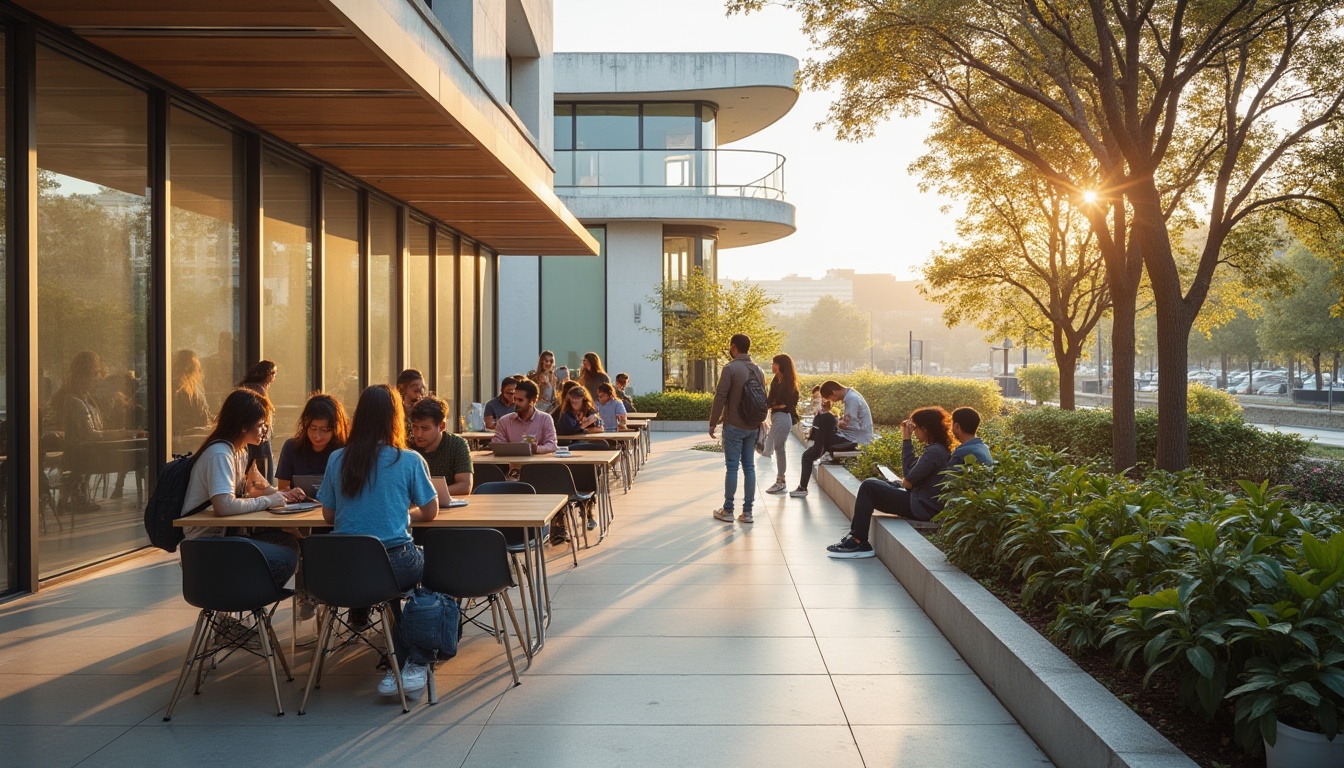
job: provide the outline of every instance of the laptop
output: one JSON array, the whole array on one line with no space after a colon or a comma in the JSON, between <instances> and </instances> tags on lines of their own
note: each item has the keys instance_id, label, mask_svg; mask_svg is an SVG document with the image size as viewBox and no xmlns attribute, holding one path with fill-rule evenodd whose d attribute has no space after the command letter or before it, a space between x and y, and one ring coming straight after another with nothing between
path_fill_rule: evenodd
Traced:
<instances>
[{"instance_id":1,"label":"laptop","mask_svg":"<svg viewBox=\"0 0 1344 768\"><path fill-rule=\"evenodd\" d=\"M308 501L286 504L282 506L269 509L272 514L281 515L295 514L320 508L321 504L317 502Z\"/></svg>"},{"instance_id":2,"label":"laptop","mask_svg":"<svg viewBox=\"0 0 1344 768\"><path fill-rule=\"evenodd\" d=\"M522 442L510 443L512 442L492 442L490 446L494 455L503 457L530 456L532 452L530 443Z\"/></svg>"},{"instance_id":3,"label":"laptop","mask_svg":"<svg viewBox=\"0 0 1344 768\"><path fill-rule=\"evenodd\" d=\"M442 476L431 476L431 482L437 494L440 507L454 508L467 506L468 502L464 499L460 500L453 499L449 491L448 484L446 478Z\"/></svg>"},{"instance_id":4,"label":"laptop","mask_svg":"<svg viewBox=\"0 0 1344 768\"><path fill-rule=\"evenodd\" d=\"M292 487L301 488L309 499L316 499L322 483L323 475L294 475L291 482Z\"/></svg>"}]
</instances>

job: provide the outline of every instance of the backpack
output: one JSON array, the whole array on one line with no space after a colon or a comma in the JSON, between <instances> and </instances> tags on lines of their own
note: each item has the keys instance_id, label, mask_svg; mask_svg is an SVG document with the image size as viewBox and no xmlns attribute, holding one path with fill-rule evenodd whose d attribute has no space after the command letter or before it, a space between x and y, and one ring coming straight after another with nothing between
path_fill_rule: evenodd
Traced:
<instances>
[{"instance_id":1,"label":"backpack","mask_svg":"<svg viewBox=\"0 0 1344 768\"><path fill-rule=\"evenodd\" d=\"M769 413L769 406L768 399L761 380L756 375L756 366L748 364L748 378L744 385L738 407L738 413L741 419L750 427L756 427L764 423Z\"/></svg>"},{"instance_id":2,"label":"backpack","mask_svg":"<svg viewBox=\"0 0 1344 768\"><path fill-rule=\"evenodd\" d=\"M429 661L449 659L457 654L460 631L460 607L452 597L418 586L402 606L402 618L396 626L402 640L412 651L412 656Z\"/></svg>"},{"instance_id":3,"label":"backpack","mask_svg":"<svg viewBox=\"0 0 1344 768\"><path fill-rule=\"evenodd\" d=\"M160 470L144 513L144 527L152 545L169 552L175 552L184 535L184 530L173 525L178 518L203 511L210 504L209 500L184 515L182 511L190 481L192 468L199 454L188 454L176 456Z\"/></svg>"}]
</instances>

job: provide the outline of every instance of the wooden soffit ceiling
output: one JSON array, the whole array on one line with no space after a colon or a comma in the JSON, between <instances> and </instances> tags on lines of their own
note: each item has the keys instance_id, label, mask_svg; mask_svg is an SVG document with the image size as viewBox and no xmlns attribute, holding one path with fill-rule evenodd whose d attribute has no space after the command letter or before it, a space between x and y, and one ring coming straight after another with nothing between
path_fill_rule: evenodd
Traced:
<instances>
[{"instance_id":1,"label":"wooden soffit ceiling","mask_svg":"<svg viewBox=\"0 0 1344 768\"><path fill-rule=\"evenodd\" d=\"M390 195L406 201L502 254L592 255L598 244L553 192L551 167L474 79L443 72L415 36L372 0L17 0L26 9L293 144ZM427 45L443 45L432 36Z\"/></svg>"}]
</instances>

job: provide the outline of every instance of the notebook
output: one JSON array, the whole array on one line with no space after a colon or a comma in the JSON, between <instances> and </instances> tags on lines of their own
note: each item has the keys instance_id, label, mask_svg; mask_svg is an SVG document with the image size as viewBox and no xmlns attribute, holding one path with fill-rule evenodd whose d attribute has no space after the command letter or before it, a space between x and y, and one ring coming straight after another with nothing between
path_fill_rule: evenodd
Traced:
<instances>
[{"instance_id":1,"label":"notebook","mask_svg":"<svg viewBox=\"0 0 1344 768\"><path fill-rule=\"evenodd\" d=\"M506 442L495 442L490 444L492 451L495 456L502 456L506 457L515 456L531 456L531 443L519 442L514 443Z\"/></svg>"}]
</instances>

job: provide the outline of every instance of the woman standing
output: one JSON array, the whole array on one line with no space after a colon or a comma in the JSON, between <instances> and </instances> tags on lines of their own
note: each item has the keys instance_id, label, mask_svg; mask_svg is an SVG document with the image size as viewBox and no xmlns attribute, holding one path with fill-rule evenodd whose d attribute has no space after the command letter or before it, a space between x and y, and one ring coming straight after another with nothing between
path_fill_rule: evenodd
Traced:
<instances>
[{"instance_id":1,"label":"woman standing","mask_svg":"<svg viewBox=\"0 0 1344 768\"><path fill-rule=\"evenodd\" d=\"M262 443L249 448L249 473L252 466L256 467L267 486L275 484L275 469L273 450L270 439L271 425L268 421ZM254 391L268 398L269 387L274 383L278 368L273 361L262 360L251 367L243 379L239 382L238 387Z\"/></svg>"},{"instance_id":2,"label":"woman standing","mask_svg":"<svg viewBox=\"0 0 1344 768\"><path fill-rule=\"evenodd\" d=\"M570 436L601 432L604 428L600 417L586 389L581 386L575 386L569 390L565 398L563 408L556 423L556 436Z\"/></svg>"},{"instance_id":3,"label":"woman standing","mask_svg":"<svg viewBox=\"0 0 1344 768\"><path fill-rule=\"evenodd\" d=\"M332 452L318 496L326 523L334 525L334 533L377 536L384 546L400 589L407 590L420 581L424 562L423 553L414 544L408 528L408 521L429 522L438 515L438 496L431 483L426 461L416 451L407 449L404 428L405 420L400 398L385 384L367 387L359 398L347 445ZM427 666L406 657L406 649L397 638L395 652L405 663L402 670L402 685L407 693L423 689L427 682ZM377 687L381 695L398 695L396 677L389 670ZM394 617L400 619L400 603L393 604Z\"/></svg>"},{"instance_id":4,"label":"woman standing","mask_svg":"<svg viewBox=\"0 0 1344 768\"><path fill-rule=\"evenodd\" d=\"M183 434L193 430L208 427L211 420L208 403L205 393L203 372L200 361L196 353L189 349L181 349L174 355L173 376L174 389L173 396L173 430L175 434Z\"/></svg>"},{"instance_id":5,"label":"woman standing","mask_svg":"<svg viewBox=\"0 0 1344 768\"><path fill-rule=\"evenodd\" d=\"M543 412L550 412L556 402L556 388L558 384L555 368L555 359L553 351L547 350L541 353L535 370L528 377L537 385L539 393L538 400L535 407Z\"/></svg>"},{"instance_id":6,"label":"woman standing","mask_svg":"<svg viewBox=\"0 0 1344 768\"><path fill-rule=\"evenodd\" d=\"M319 393L311 396L306 403L300 416L296 433L283 444L276 471L277 485L281 490L289 490L295 476L324 476L330 456L335 450L345 446L350 432L349 421L343 407L334 396Z\"/></svg>"},{"instance_id":7,"label":"woman standing","mask_svg":"<svg viewBox=\"0 0 1344 768\"><path fill-rule=\"evenodd\" d=\"M603 383L610 383L610 378L603 367L600 357L594 352L588 352L583 357L578 378L579 383L587 390L590 402L597 400L597 387Z\"/></svg>"},{"instance_id":8,"label":"woman standing","mask_svg":"<svg viewBox=\"0 0 1344 768\"><path fill-rule=\"evenodd\" d=\"M788 354L778 354L772 360L772 378L767 396L770 413L770 424L765 453L774 453L777 472L776 482L767 489L767 493L776 494L786 492L786 446L793 426L799 422L797 407L800 396L795 365Z\"/></svg>"}]
</instances>

